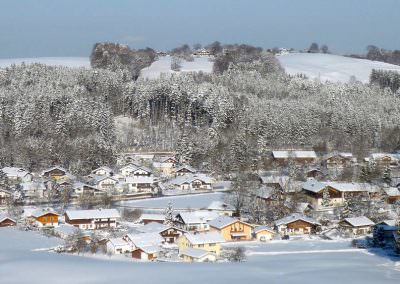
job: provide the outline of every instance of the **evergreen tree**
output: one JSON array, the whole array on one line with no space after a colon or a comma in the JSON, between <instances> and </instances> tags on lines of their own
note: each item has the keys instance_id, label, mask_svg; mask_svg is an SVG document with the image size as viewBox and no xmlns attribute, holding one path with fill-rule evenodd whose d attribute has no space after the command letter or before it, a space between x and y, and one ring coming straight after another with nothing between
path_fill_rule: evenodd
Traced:
<instances>
[{"instance_id":1,"label":"evergreen tree","mask_svg":"<svg viewBox=\"0 0 400 284\"><path fill-rule=\"evenodd\" d=\"M326 187L323 191L322 204L323 207L329 207L331 204L330 196L329 191L328 187L327 189Z\"/></svg>"},{"instance_id":2,"label":"evergreen tree","mask_svg":"<svg viewBox=\"0 0 400 284\"><path fill-rule=\"evenodd\" d=\"M174 224L174 216L173 212L174 212L172 204L172 202L169 202L166 208L164 213L165 217L164 224L171 226L175 225Z\"/></svg>"},{"instance_id":3,"label":"evergreen tree","mask_svg":"<svg viewBox=\"0 0 400 284\"><path fill-rule=\"evenodd\" d=\"M392 180L391 168L388 166L387 166L384 171L383 174L383 180L386 184L390 185Z\"/></svg>"}]
</instances>

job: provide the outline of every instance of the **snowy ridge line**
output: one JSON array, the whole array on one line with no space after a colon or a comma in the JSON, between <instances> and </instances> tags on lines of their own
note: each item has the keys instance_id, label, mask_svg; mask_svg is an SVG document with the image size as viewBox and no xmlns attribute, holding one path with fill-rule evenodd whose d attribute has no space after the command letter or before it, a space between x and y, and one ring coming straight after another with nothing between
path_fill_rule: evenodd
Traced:
<instances>
[{"instance_id":1,"label":"snowy ridge line","mask_svg":"<svg viewBox=\"0 0 400 284\"><path fill-rule=\"evenodd\" d=\"M361 252L365 253L367 251L364 249L334 249L336 250L330 249L332 250L315 250L295 251L286 251L266 252L250 252L252 251L245 253L248 255L279 255L298 254L303 254L332 253L340 253L357 252Z\"/></svg>"}]
</instances>

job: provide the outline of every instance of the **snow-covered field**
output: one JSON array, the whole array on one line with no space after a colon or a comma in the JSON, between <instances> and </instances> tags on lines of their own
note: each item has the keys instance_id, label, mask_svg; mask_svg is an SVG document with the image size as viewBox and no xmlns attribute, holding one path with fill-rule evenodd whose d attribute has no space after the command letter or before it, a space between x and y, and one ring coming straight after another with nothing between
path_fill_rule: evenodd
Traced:
<instances>
[{"instance_id":1,"label":"snow-covered field","mask_svg":"<svg viewBox=\"0 0 400 284\"><path fill-rule=\"evenodd\" d=\"M150 66L146 68L142 69L140 77L146 79L155 79L159 78L161 74L169 75L173 73L178 73L171 70L171 56L166 56L161 57ZM182 67L180 72L197 72L201 71L205 73L212 73L213 62L207 57L195 57L193 62L184 61L181 63Z\"/></svg>"},{"instance_id":2,"label":"snow-covered field","mask_svg":"<svg viewBox=\"0 0 400 284\"><path fill-rule=\"evenodd\" d=\"M396 263L390 259L381 257L350 248L349 242L344 241L338 242L301 240L297 241L274 241L270 243L246 243L248 261L244 263L201 263L197 264L175 263L142 263L116 260L105 258L86 257L35 251L35 249L54 246L58 243L57 239L38 236L37 233L20 231L13 228L0 228L0 283L38 283L42 284L51 283L158 283L219 283L257 283L261 282L276 283L364 283L400 283L400 271L396 270ZM288 255L287 251L297 252Z\"/></svg>"},{"instance_id":3,"label":"snow-covered field","mask_svg":"<svg viewBox=\"0 0 400 284\"><path fill-rule=\"evenodd\" d=\"M0 59L0 68L5 68L14 64L18 65L23 63L27 64L36 63L40 63L53 66L77 67L90 68L90 62L88 57L39 57L37 58L20 58L4 59Z\"/></svg>"},{"instance_id":4,"label":"snow-covered field","mask_svg":"<svg viewBox=\"0 0 400 284\"><path fill-rule=\"evenodd\" d=\"M395 70L400 72L400 66L398 66L381 62L368 60L351 58L337 55L325 54L295 53L279 56L278 57L281 64L285 69L288 74L293 75L300 73L307 75L310 79L319 78L321 81L348 82L351 76L355 76L357 80L365 83L369 82L369 77L372 69Z\"/></svg>"},{"instance_id":5,"label":"snow-covered field","mask_svg":"<svg viewBox=\"0 0 400 284\"><path fill-rule=\"evenodd\" d=\"M177 196L165 197L155 198L136 200L127 201L123 201L119 203L121 206L134 208L137 207L143 207L147 209L163 209L171 202L174 209L199 209L208 207L212 201L221 200L223 201L225 193L215 192L217 193L211 193L197 194Z\"/></svg>"}]
</instances>

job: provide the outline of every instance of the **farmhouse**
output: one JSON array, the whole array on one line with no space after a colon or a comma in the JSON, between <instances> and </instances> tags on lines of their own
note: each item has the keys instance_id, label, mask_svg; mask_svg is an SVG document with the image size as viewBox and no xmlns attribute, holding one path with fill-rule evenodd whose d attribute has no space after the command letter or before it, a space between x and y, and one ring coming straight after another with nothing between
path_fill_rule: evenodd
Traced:
<instances>
[{"instance_id":1,"label":"farmhouse","mask_svg":"<svg viewBox=\"0 0 400 284\"><path fill-rule=\"evenodd\" d=\"M359 217L347 218L346 218L340 222L340 226L353 235L357 236L362 235L364 235L370 233L372 228L372 227L376 224L368 218L364 216Z\"/></svg>"},{"instance_id":2,"label":"farmhouse","mask_svg":"<svg viewBox=\"0 0 400 284\"><path fill-rule=\"evenodd\" d=\"M49 178L56 179L56 180L67 175L69 175L68 174L67 170L62 167L58 166L54 166L54 167L49 168L43 171L42 174L43 177L47 177Z\"/></svg>"},{"instance_id":3,"label":"farmhouse","mask_svg":"<svg viewBox=\"0 0 400 284\"><path fill-rule=\"evenodd\" d=\"M94 209L92 210L67 210L64 215L65 219L65 222L81 229L91 229L91 230L95 229L114 228L117 226L117 222L120 218L119 212L115 209Z\"/></svg>"},{"instance_id":4,"label":"farmhouse","mask_svg":"<svg viewBox=\"0 0 400 284\"><path fill-rule=\"evenodd\" d=\"M227 216L221 216L208 222L210 228L210 232L214 231L219 233L223 238L226 241L252 240L252 230L254 226L242 221L238 219Z\"/></svg>"},{"instance_id":5,"label":"farmhouse","mask_svg":"<svg viewBox=\"0 0 400 284\"><path fill-rule=\"evenodd\" d=\"M346 167L350 167L352 164L356 162L356 158L353 157L352 153L342 152L335 152L325 155L323 158L323 163L325 167L329 170L330 169L342 169Z\"/></svg>"},{"instance_id":6,"label":"farmhouse","mask_svg":"<svg viewBox=\"0 0 400 284\"><path fill-rule=\"evenodd\" d=\"M179 167L175 170L176 176L182 176L192 174L190 175L196 174L197 170L192 167L188 165L184 165Z\"/></svg>"},{"instance_id":7,"label":"farmhouse","mask_svg":"<svg viewBox=\"0 0 400 284\"><path fill-rule=\"evenodd\" d=\"M58 225L58 220L60 215L50 208L46 208L44 209L38 209L34 210L31 214L31 216L33 219L35 224L39 227L57 227Z\"/></svg>"},{"instance_id":8,"label":"farmhouse","mask_svg":"<svg viewBox=\"0 0 400 284\"><path fill-rule=\"evenodd\" d=\"M126 183L128 187L129 192L139 193L140 192L147 192L149 193L154 192L155 181L154 177L150 176L142 176L138 175L140 176L134 176L126 177Z\"/></svg>"},{"instance_id":9,"label":"farmhouse","mask_svg":"<svg viewBox=\"0 0 400 284\"><path fill-rule=\"evenodd\" d=\"M192 212L182 212L176 215L175 219L175 223L177 227L182 229L186 231L207 231L209 230L209 226L208 222L218 217L220 215L216 212L210 211L196 211Z\"/></svg>"},{"instance_id":10,"label":"farmhouse","mask_svg":"<svg viewBox=\"0 0 400 284\"><path fill-rule=\"evenodd\" d=\"M298 213L294 213L290 215L281 219L275 221L275 226L277 231L282 235L292 235L311 234L317 231L317 229L322 225L313 219Z\"/></svg>"},{"instance_id":11,"label":"farmhouse","mask_svg":"<svg viewBox=\"0 0 400 284\"><path fill-rule=\"evenodd\" d=\"M0 227L5 227L14 226L16 225L16 221L12 218L5 214L0 214Z\"/></svg>"},{"instance_id":12,"label":"farmhouse","mask_svg":"<svg viewBox=\"0 0 400 284\"><path fill-rule=\"evenodd\" d=\"M218 256L219 256L221 248L220 244L224 242L224 240L221 235L217 232L207 232L205 233L186 233L178 239L179 252L180 256L187 248L192 248L204 250L213 253Z\"/></svg>"},{"instance_id":13,"label":"farmhouse","mask_svg":"<svg viewBox=\"0 0 400 284\"><path fill-rule=\"evenodd\" d=\"M254 228L253 229L253 236L256 240L261 241L265 241L272 240L276 234L274 230L265 226L258 226Z\"/></svg>"},{"instance_id":14,"label":"farmhouse","mask_svg":"<svg viewBox=\"0 0 400 284\"><path fill-rule=\"evenodd\" d=\"M92 171L92 174L99 176L113 176L115 171L110 168L106 166L104 166L99 168L98 168Z\"/></svg>"}]
</instances>

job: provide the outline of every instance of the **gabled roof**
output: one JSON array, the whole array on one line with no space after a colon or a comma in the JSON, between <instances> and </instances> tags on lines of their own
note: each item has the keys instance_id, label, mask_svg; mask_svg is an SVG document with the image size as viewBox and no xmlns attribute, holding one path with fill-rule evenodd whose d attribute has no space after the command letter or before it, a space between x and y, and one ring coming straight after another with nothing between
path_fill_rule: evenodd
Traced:
<instances>
[{"instance_id":1,"label":"gabled roof","mask_svg":"<svg viewBox=\"0 0 400 284\"><path fill-rule=\"evenodd\" d=\"M316 225L320 225L320 223L315 220L311 218L298 213L293 213L293 214L275 221L275 225L277 226L284 225L300 220L308 223Z\"/></svg>"},{"instance_id":2,"label":"gabled roof","mask_svg":"<svg viewBox=\"0 0 400 284\"><path fill-rule=\"evenodd\" d=\"M252 227L255 227L236 218L234 218L227 216L220 216L208 222L208 224L212 227L219 229L222 229L234 223L238 222L246 224Z\"/></svg>"},{"instance_id":3,"label":"gabled roof","mask_svg":"<svg viewBox=\"0 0 400 284\"><path fill-rule=\"evenodd\" d=\"M335 157L339 157L345 159L351 159L353 158L353 154L349 152L332 152L334 153L330 153L324 156L325 161L327 159L329 159Z\"/></svg>"},{"instance_id":4,"label":"gabled roof","mask_svg":"<svg viewBox=\"0 0 400 284\"><path fill-rule=\"evenodd\" d=\"M7 219L8 219L14 222L15 223L17 222L12 218L10 217L6 214L0 214L0 223Z\"/></svg>"},{"instance_id":5,"label":"gabled roof","mask_svg":"<svg viewBox=\"0 0 400 284\"><path fill-rule=\"evenodd\" d=\"M169 228L170 226L163 224L155 222L152 222L147 224L142 227L138 227L137 230L143 233L149 233L154 232L159 233Z\"/></svg>"},{"instance_id":6,"label":"gabled roof","mask_svg":"<svg viewBox=\"0 0 400 284\"><path fill-rule=\"evenodd\" d=\"M30 172L22 168L14 167L5 167L1 169L8 177L15 177L20 178L24 177L29 174L30 174Z\"/></svg>"},{"instance_id":7,"label":"gabled roof","mask_svg":"<svg viewBox=\"0 0 400 284\"><path fill-rule=\"evenodd\" d=\"M384 220L380 222L375 225L381 225L379 224L383 225L392 226L396 226L396 220Z\"/></svg>"},{"instance_id":8,"label":"gabled roof","mask_svg":"<svg viewBox=\"0 0 400 284\"><path fill-rule=\"evenodd\" d=\"M115 171L109 167L105 166L101 166L103 167L100 167L92 171L93 174L98 171L100 170L104 170L105 171L109 174L113 173Z\"/></svg>"},{"instance_id":9,"label":"gabled roof","mask_svg":"<svg viewBox=\"0 0 400 284\"><path fill-rule=\"evenodd\" d=\"M68 217L70 220L83 219L91 219L112 218L120 218L120 216L119 212L115 209L94 209L90 210L67 210L65 213Z\"/></svg>"},{"instance_id":10,"label":"gabled roof","mask_svg":"<svg viewBox=\"0 0 400 284\"><path fill-rule=\"evenodd\" d=\"M192 212L182 212L176 215L178 216L176 217L180 216L185 224L202 224L206 223L211 220L216 218L220 215L216 212L212 211L196 211Z\"/></svg>"},{"instance_id":11,"label":"gabled roof","mask_svg":"<svg viewBox=\"0 0 400 284\"><path fill-rule=\"evenodd\" d=\"M116 177L110 176L100 176L94 175L93 178L94 183L97 184L102 181L107 179L111 179L117 182L117 183L119 182L118 179L114 178Z\"/></svg>"},{"instance_id":12,"label":"gabled roof","mask_svg":"<svg viewBox=\"0 0 400 284\"><path fill-rule=\"evenodd\" d=\"M275 189L266 186L262 186L255 191L255 196L259 198L266 199L267 199L271 198L273 194Z\"/></svg>"},{"instance_id":13,"label":"gabled roof","mask_svg":"<svg viewBox=\"0 0 400 284\"><path fill-rule=\"evenodd\" d=\"M214 181L214 179L204 174L198 174L192 175L194 174L187 174L189 175L178 176L168 182L168 184L179 185L185 184L189 184L193 182L194 181L199 180L207 184L212 184Z\"/></svg>"},{"instance_id":14,"label":"gabled roof","mask_svg":"<svg viewBox=\"0 0 400 284\"><path fill-rule=\"evenodd\" d=\"M210 252L202 249L192 248L188 247L178 253L180 253L180 255L183 255L191 257L197 259L204 257L208 255L212 255L214 254Z\"/></svg>"},{"instance_id":15,"label":"gabled roof","mask_svg":"<svg viewBox=\"0 0 400 284\"><path fill-rule=\"evenodd\" d=\"M149 233L129 234L125 235L129 242L130 242L135 246L141 248L147 246L156 246L161 244L165 241L164 240L160 235L158 232L149 232Z\"/></svg>"},{"instance_id":16,"label":"gabled roof","mask_svg":"<svg viewBox=\"0 0 400 284\"><path fill-rule=\"evenodd\" d=\"M159 246L155 245L146 245L144 246L137 246L137 248L148 254L153 254L161 251L161 248Z\"/></svg>"},{"instance_id":17,"label":"gabled roof","mask_svg":"<svg viewBox=\"0 0 400 284\"><path fill-rule=\"evenodd\" d=\"M109 238L108 241L109 242L115 247L122 246L128 246L129 244L129 243L121 238Z\"/></svg>"},{"instance_id":18,"label":"gabled roof","mask_svg":"<svg viewBox=\"0 0 400 284\"><path fill-rule=\"evenodd\" d=\"M258 226L253 229L253 233L255 233L255 234L260 232L263 231L268 231L274 234L275 234L275 231L272 229L266 226Z\"/></svg>"},{"instance_id":19,"label":"gabled roof","mask_svg":"<svg viewBox=\"0 0 400 284\"><path fill-rule=\"evenodd\" d=\"M309 179L304 183L302 188L305 190L310 191L316 193L317 193L324 189L326 186L325 184L314 179Z\"/></svg>"},{"instance_id":20,"label":"gabled roof","mask_svg":"<svg viewBox=\"0 0 400 284\"><path fill-rule=\"evenodd\" d=\"M340 182L320 182L314 179L309 179L304 183L302 188L305 190L310 191L316 193L320 192L328 186L337 190L341 192L377 192L379 191L379 187L366 183L362 183Z\"/></svg>"},{"instance_id":21,"label":"gabled roof","mask_svg":"<svg viewBox=\"0 0 400 284\"><path fill-rule=\"evenodd\" d=\"M225 241L220 234L221 233L215 232L207 232L205 233L194 233L196 234L190 233L185 233L184 235L188 240L191 244L199 245L200 244L220 243L226 242Z\"/></svg>"},{"instance_id":22,"label":"gabled roof","mask_svg":"<svg viewBox=\"0 0 400 284\"><path fill-rule=\"evenodd\" d=\"M185 169L192 173L196 173L197 171L196 169L188 165L181 165L183 166L179 166L176 170L176 172L178 172L184 169Z\"/></svg>"},{"instance_id":23,"label":"gabled roof","mask_svg":"<svg viewBox=\"0 0 400 284\"><path fill-rule=\"evenodd\" d=\"M390 197L400 197L400 190L396 187L388 187L383 189L387 196L388 195Z\"/></svg>"},{"instance_id":24,"label":"gabled roof","mask_svg":"<svg viewBox=\"0 0 400 284\"><path fill-rule=\"evenodd\" d=\"M354 227L371 226L375 225L375 223L368 218L364 216L362 216L358 217L346 218L343 220L349 224Z\"/></svg>"},{"instance_id":25,"label":"gabled roof","mask_svg":"<svg viewBox=\"0 0 400 284\"><path fill-rule=\"evenodd\" d=\"M147 220L164 221L165 219L165 215L163 214L151 214L145 213L141 215L139 219L142 220Z\"/></svg>"},{"instance_id":26,"label":"gabled roof","mask_svg":"<svg viewBox=\"0 0 400 284\"><path fill-rule=\"evenodd\" d=\"M261 182L264 184L278 184L282 187L290 180L289 176L283 175L269 175L267 176L260 176Z\"/></svg>"},{"instance_id":27,"label":"gabled roof","mask_svg":"<svg viewBox=\"0 0 400 284\"><path fill-rule=\"evenodd\" d=\"M69 172L64 168L60 166L54 166L52 167L51 167L42 171L42 175L46 174L48 172L55 170L59 170L65 173L66 174Z\"/></svg>"},{"instance_id":28,"label":"gabled roof","mask_svg":"<svg viewBox=\"0 0 400 284\"><path fill-rule=\"evenodd\" d=\"M31 217L32 216L36 218L49 214L53 214L59 216L59 214L55 212L52 208L39 208L41 209L37 209L31 213Z\"/></svg>"}]
</instances>

